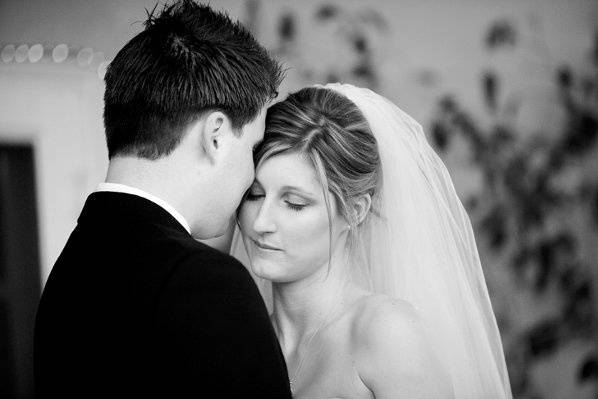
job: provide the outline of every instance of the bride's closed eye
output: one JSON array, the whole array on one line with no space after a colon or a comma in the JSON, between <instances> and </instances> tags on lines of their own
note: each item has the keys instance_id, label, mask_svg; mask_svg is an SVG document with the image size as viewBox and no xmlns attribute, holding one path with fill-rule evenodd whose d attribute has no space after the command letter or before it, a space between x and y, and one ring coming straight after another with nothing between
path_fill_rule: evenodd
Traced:
<instances>
[{"instance_id":1,"label":"bride's closed eye","mask_svg":"<svg viewBox=\"0 0 598 399\"><path fill-rule=\"evenodd\" d=\"M297 212L302 210L307 206L310 204L304 200L300 199L298 196L292 195L287 195L284 202L288 207L290 209Z\"/></svg>"},{"instance_id":2,"label":"bride's closed eye","mask_svg":"<svg viewBox=\"0 0 598 399\"><path fill-rule=\"evenodd\" d=\"M308 204L306 204L284 200L285 203L288 208L294 211L300 211L304 209ZM256 201L265 196L263 193L257 192L255 193L250 190L246 194L244 198L245 201Z\"/></svg>"},{"instance_id":3,"label":"bride's closed eye","mask_svg":"<svg viewBox=\"0 0 598 399\"><path fill-rule=\"evenodd\" d=\"M244 197L244 200L249 201L254 201L265 196L265 195L262 191L251 188L246 193Z\"/></svg>"},{"instance_id":4,"label":"bride's closed eye","mask_svg":"<svg viewBox=\"0 0 598 399\"><path fill-rule=\"evenodd\" d=\"M306 205L296 204L292 203L288 201L285 201L285 202L289 208L290 209L298 212L304 209Z\"/></svg>"},{"instance_id":5,"label":"bride's closed eye","mask_svg":"<svg viewBox=\"0 0 598 399\"><path fill-rule=\"evenodd\" d=\"M297 212L302 210L309 205L309 201L307 201L295 195L284 195L284 201L285 205L290 209ZM243 201L256 201L264 197L265 197L265 193L258 187L254 185L247 191L244 197Z\"/></svg>"}]
</instances>

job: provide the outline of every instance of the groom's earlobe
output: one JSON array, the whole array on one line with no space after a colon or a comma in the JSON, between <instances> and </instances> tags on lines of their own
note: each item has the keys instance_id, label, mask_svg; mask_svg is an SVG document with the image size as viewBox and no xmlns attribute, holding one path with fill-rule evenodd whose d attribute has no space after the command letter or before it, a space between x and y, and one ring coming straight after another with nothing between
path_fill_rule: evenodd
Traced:
<instances>
[{"instance_id":1,"label":"groom's earlobe","mask_svg":"<svg viewBox=\"0 0 598 399\"><path fill-rule=\"evenodd\" d=\"M221 145L223 131L223 127L225 123L225 116L222 112L216 111L217 112L212 112L207 115L204 121L201 137L201 143L202 151L211 163L215 163L216 151L218 151Z\"/></svg>"}]
</instances>

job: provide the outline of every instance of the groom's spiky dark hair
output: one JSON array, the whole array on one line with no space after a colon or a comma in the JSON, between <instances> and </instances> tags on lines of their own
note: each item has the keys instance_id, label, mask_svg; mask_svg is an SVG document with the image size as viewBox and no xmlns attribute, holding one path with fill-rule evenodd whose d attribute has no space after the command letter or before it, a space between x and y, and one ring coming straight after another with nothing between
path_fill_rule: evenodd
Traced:
<instances>
[{"instance_id":1,"label":"groom's spiky dark hair","mask_svg":"<svg viewBox=\"0 0 598 399\"><path fill-rule=\"evenodd\" d=\"M230 118L233 127L237 130L257 117L261 108L277 95L277 90L283 76L281 67L240 23L232 21L226 14L214 11L209 6L196 3L190 0L180 0L165 6L157 16L155 7L148 15L144 30L128 42L118 53L109 66L105 75L104 118L109 157L119 154L134 155L150 159L157 159L170 153L179 143L189 124L210 110L220 110Z\"/></svg>"}]
</instances>

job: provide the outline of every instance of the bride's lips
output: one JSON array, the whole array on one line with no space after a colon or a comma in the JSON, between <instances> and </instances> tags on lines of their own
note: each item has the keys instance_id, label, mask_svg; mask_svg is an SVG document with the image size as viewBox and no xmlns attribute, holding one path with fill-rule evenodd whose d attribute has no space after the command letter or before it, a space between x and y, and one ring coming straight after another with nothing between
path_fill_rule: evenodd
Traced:
<instances>
[{"instance_id":1,"label":"bride's lips","mask_svg":"<svg viewBox=\"0 0 598 399\"><path fill-rule=\"evenodd\" d=\"M280 251L282 250L278 248L262 242L254 239L251 239L254 244L259 248L264 250L275 251Z\"/></svg>"}]
</instances>

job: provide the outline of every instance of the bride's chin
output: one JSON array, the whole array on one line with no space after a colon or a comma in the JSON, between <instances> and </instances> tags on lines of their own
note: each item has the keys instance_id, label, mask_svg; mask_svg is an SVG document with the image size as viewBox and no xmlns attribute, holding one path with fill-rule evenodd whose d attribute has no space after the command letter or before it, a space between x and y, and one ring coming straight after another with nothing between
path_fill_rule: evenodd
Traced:
<instances>
[{"instance_id":1,"label":"bride's chin","mask_svg":"<svg viewBox=\"0 0 598 399\"><path fill-rule=\"evenodd\" d=\"M254 275L261 279L269 281L272 283L289 283L295 281L292 277L280 270L271 268L266 265L256 264L257 265L252 264L251 269Z\"/></svg>"},{"instance_id":2,"label":"bride's chin","mask_svg":"<svg viewBox=\"0 0 598 399\"><path fill-rule=\"evenodd\" d=\"M276 274L274 270L270 270L272 268L262 262L258 261L251 261L251 269L254 275L262 279L269 280L271 281L276 278Z\"/></svg>"}]
</instances>

